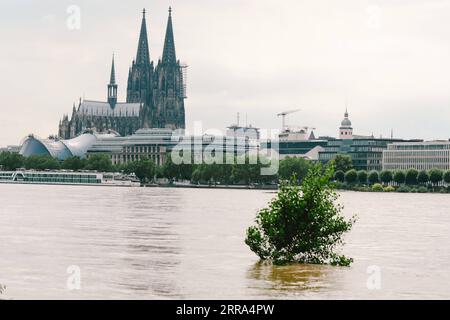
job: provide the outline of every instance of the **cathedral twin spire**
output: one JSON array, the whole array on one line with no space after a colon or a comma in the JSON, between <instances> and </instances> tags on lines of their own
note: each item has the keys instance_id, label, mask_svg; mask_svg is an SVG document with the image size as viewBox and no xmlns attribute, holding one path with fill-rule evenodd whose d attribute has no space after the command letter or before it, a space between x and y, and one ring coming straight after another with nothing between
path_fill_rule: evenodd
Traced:
<instances>
[{"instance_id":1,"label":"cathedral twin spire","mask_svg":"<svg viewBox=\"0 0 450 320\"><path fill-rule=\"evenodd\" d=\"M150 63L150 58L148 40L145 14L146 12L144 8L143 10L143 15L139 39L138 48L136 56L136 63L139 64L149 65Z\"/></svg>"},{"instance_id":2,"label":"cathedral twin spire","mask_svg":"<svg viewBox=\"0 0 450 320\"><path fill-rule=\"evenodd\" d=\"M172 9L173 8L169 7L169 14L166 31L165 38L162 60L163 63L177 63L176 56L174 38L173 32L172 19ZM148 40L147 29L146 24L145 9L143 9L143 17L142 19L138 47L135 63L138 64L150 64L150 58Z\"/></svg>"},{"instance_id":3,"label":"cathedral twin spire","mask_svg":"<svg viewBox=\"0 0 450 320\"><path fill-rule=\"evenodd\" d=\"M166 32L163 52L162 63L166 64L171 63L176 63L176 55L175 48L173 31L172 22L172 18L171 14L172 10L170 6L169 8L169 14Z\"/></svg>"}]
</instances>

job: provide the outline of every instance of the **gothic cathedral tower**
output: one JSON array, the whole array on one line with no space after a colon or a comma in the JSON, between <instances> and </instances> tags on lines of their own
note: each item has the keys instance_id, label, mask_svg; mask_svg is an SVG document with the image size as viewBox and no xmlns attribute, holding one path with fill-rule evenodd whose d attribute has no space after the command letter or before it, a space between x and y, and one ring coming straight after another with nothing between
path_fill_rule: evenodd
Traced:
<instances>
[{"instance_id":1,"label":"gothic cathedral tower","mask_svg":"<svg viewBox=\"0 0 450 320\"><path fill-rule=\"evenodd\" d=\"M138 47L136 57L133 61L129 71L127 89L127 97L126 101L129 103L143 103L143 108L141 118L141 127L147 127L152 124L147 122L152 118L153 94L153 75L154 69L153 64L150 60L150 56L147 33L145 13L145 9L144 8L140 32Z\"/></svg>"},{"instance_id":2,"label":"gothic cathedral tower","mask_svg":"<svg viewBox=\"0 0 450 320\"><path fill-rule=\"evenodd\" d=\"M169 7L169 14L165 38L162 60L159 60L156 68L155 75L156 94L155 98L156 116L154 126L176 129L185 129L185 110L184 105L185 91L182 67L176 57L172 20L172 11Z\"/></svg>"},{"instance_id":3,"label":"gothic cathedral tower","mask_svg":"<svg viewBox=\"0 0 450 320\"><path fill-rule=\"evenodd\" d=\"M151 127L158 128L185 129L185 111L184 107L185 91L185 86L183 76L182 67L176 57L172 21L172 11L169 7L169 15L166 32L162 59L159 60L155 70L150 59L145 13L144 8L136 58L133 62L129 71L127 91L127 102L132 103L142 103L141 126L145 128Z\"/></svg>"}]
</instances>

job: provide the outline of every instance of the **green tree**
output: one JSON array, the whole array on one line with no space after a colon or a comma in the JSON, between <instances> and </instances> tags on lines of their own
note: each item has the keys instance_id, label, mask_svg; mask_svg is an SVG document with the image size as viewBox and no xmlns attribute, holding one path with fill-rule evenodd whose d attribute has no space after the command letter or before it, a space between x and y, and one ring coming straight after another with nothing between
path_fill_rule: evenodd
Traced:
<instances>
[{"instance_id":1,"label":"green tree","mask_svg":"<svg viewBox=\"0 0 450 320\"><path fill-rule=\"evenodd\" d=\"M379 182L380 181L379 179L379 175L377 171L371 171L368 176L368 180L371 185L372 185Z\"/></svg>"},{"instance_id":2,"label":"green tree","mask_svg":"<svg viewBox=\"0 0 450 320\"><path fill-rule=\"evenodd\" d=\"M292 157L288 157L280 161L279 166L279 175L280 179L286 180L291 178L295 174L298 179L301 180L305 177L311 165L310 161L300 158Z\"/></svg>"},{"instance_id":3,"label":"green tree","mask_svg":"<svg viewBox=\"0 0 450 320\"><path fill-rule=\"evenodd\" d=\"M62 169L77 171L83 169L85 165L85 162L78 157L74 156L76 157L71 157L67 158L63 161L61 165Z\"/></svg>"},{"instance_id":4,"label":"green tree","mask_svg":"<svg viewBox=\"0 0 450 320\"><path fill-rule=\"evenodd\" d=\"M406 176L404 172L400 170L396 170L394 174L394 180L398 185L405 183Z\"/></svg>"},{"instance_id":5,"label":"green tree","mask_svg":"<svg viewBox=\"0 0 450 320\"><path fill-rule=\"evenodd\" d=\"M343 171L344 173L348 171L353 168L353 165L351 157L347 155L337 154L337 155L333 157L330 161L330 163L334 168L335 171Z\"/></svg>"},{"instance_id":6,"label":"green tree","mask_svg":"<svg viewBox=\"0 0 450 320\"><path fill-rule=\"evenodd\" d=\"M218 175L218 179L221 183L226 184L232 184L233 180L232 174L232 170L233 166L230 164L224 164L219 166Z\"/></svg>"},{"instance_id":7,"label":"green tree","mask_svg":"<svg viewBox=\"0 0 450 320\"><path fill-rule=\"evenodd\" d=\"M24 163L24 159L23 156L17 153L7 152L0 152L0 166L4 168L2 169L5 170L12 171L17 169L18 168L23 167Z\"/></svg>"},{"instance_id":8,"label":"green tree","mask_svg":"<svg viewBox=\"0 0 450 320\"><path fill-rule=\"evenodd\" d=\"M427 171L423 170L419 172L417 179L420 184L425 184L429 182L429 176Z\"/></svg>"},{"instance_id":9,"label":"green tree","mask_svg":"<svg viewBox=\"0 0 450 320\"><path fill-rule=\"evenodd\" d=\"M251 180L251 175L249 165L246 159L245 163L241 163L235 162L232 166L232 175L234 183L241 184L249 185Z\"/></svg>"},{"instance_id":10,"label":"green tree","mask_svg":"<svg viewBox=\"0 0 450 320\"><path fill-rule=\"evenodd\" d=\"M352 184L356 182L358 177L357 171L355 169L351 169L345 173L345 181L350 184Z\"/></svg>"},{"instance_id":11,"label":"green tree","mask_svg":"<svg viewBox=\"0 0 450 320\"><path fill-rule=\"evenodd\" d=\"M359 171L358 172L358 179L359 183L364 184L368 183L367 182L367 180L368 176L366 171L365 170L361 170Z\"/></svg>"},{"instance_id":12,"label":"green tree","mask_svg":"<svg viewBox=\"0 0 450 320\"><path fill-rule=\"evenodd\" d=\"M197 184L201 182L202 175L201 168L200 166L197 166L194 170L191 176L191 182L195 184Z\"/></svg>"},{"instance_id":13,"label":"green tree","mask_svg":"<svg viewBox=\"0 0 450 320\"><path fill-rule=\"evenodd\" d=\"M24 165L26 169L44 170L48 169L49 170L56 170L61 168L60 162L49 155L33 155L35 156L30 156L24 159Z\"/></svg>"},{"instance_id":14,"label":"green tree","mask_svg":"<svg viewBox=\"0 0 450 320\"><path fill-rule=\"evenodd\" d=\"M88 170L94 170L100 172L108 172L112 170L113 168L111 161L111 160L108 154L102 154L98 153L100 154L91 154L87 160L85 168Z\"/></svg>"},{"instance_id":15,"label":"green tree","mask_svg":"<svg viewBox=\"0 0 450 320\"><path fill-rule=\"evenodd\" d=\"M430 181L432 184L434 186L439 183L443 180L443 171L438 169L431 169L429 172Z\"/></svg>"},{"instance_id":16,"label":"green tree","mask_svg":"<svg viewBox=\"0 0 450 320\"><path fill-rule=\"evenodd\" d=\"M135 162L134 171L135 174L138 179L142 182L148 181L152 180L155 174L155 165L153 161L147 158L143 158Z\"/></svg>"},{"instance_id":17,"label":"green tree","mask_svg":"<svg viewBox=\"0 0 450 320\"><path fill-rule=\"evenodd\" d=\"M406 184L411 185L416 185L418 181L418 171L414 169L408 169L406 173L405 180Z\"/></svg>"},{"instance_id":18,"label":"green tree","mask_svg":"<svg viewBox=\"0 0 450 320\"><path fill-rule=\"evenodd\" d=\"M124 163L120 165L117 169L120 171L122 171L126 174L130 174L135 173L136 169L136 161L130 161L125 163Z\"/></svg>"},{"instance_id":19,"label":"green tree","mask_svg":"<svg viewBox=\"0 0 450 320\"><path fill-rule=\"evenodd\" d=\"M445 183L450 184L450 170L446 170L448 171L445 171L443 178Z\"/></svg>"},{"instance_id":20,"label":"green tree","mask_svg":"<svg viewBox=\"0 0 450 320\"><path fill-rule=\"evenodd\" d=\"M342 207L335 204L337 196L333 189L330 179L333 175L332 167L328 167L324 172L319 164L312 167L299 187L296 177L287 182L283 182L277 196L270 202L268 207L259 211L255 220L256 225L248 228L245 243L263 260L270 260L277 265L291 262L323 264L328 263L335 265L349 265L353 260L337 254L335 249L343 244L343 234L350 230L355 219L346 220L341 213Z\"/></svg>"},{"instance_id":21,"label":"green tree","mask_svg":"<svg viewBox=\"0 0 450 320\"><path fill-rule=\"evenodd\" d=\"M174 163L170 154L169 154L165 160L164 165L163 163L162 170L163 176L169 179L170 180L175 180L184 179L182 178L186 175L182 171L182 166L183 165Z\"/></svg>"},{"instance_id":22,"label":"green tree","mask_svg":"<svg viewBox=\"0 0 450 320\"><path fill-rule=\"evenodd\" d=\"M382 183L387 184L393 181L393 175L391 171L387 170L382 170L380 174L380 179Z\"/></svg>"},{"instance_id":23,"label":"green tree","mask_svg":"<svg viewBox=\"0 0 450 320\"><path fill-rule=\"evenodd\" d=\"M341 170L339 170L334 173L334 178L336 181L343 182L345 181L345 173Z\"/></svg>"}]
</instances>

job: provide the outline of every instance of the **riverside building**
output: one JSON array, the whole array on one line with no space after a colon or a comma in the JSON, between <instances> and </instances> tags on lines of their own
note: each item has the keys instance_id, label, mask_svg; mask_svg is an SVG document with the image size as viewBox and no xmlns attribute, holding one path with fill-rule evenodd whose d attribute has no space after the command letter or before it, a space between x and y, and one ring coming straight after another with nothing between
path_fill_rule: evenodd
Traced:
<instances>
[{"instance_id":1,"label":"riverside building","mask_svg":"<svg viewBox=\"0 0 450 320\"><path fill-rule=\"evenodd\" d=\"M383 150L383 170L405 170L409 169L424 170L434 169L449 170L450 168L450 141L418 141L412 142L393 143L387 146L387 150Z\"/></svg>"},{"instance_id":2,"label":"riverside building","mask_svg":"<svg viewBox=\"0 0 450 320\"><path fill-rule=\"evenodd\" d=\"M376 138L373 136L362 136L354 134L352 124L349 118L348 112L346 109L343 119L339 128L339 139L328 138L327 144L323 146L323 150L319 151L319 161L325 163L329 161L338 154L343 154L351 157L353 165L356 170L373 170L380 171L383 167L383 151L387 149L389 144L406 141L402 139L386 138Z\"/></svg>"},{"instance_id":3,"label":"riverside building","mask_svg":"<svg viewBox=\"0 0 450 320\"><path fill-rule=\"evenodd\" d=\"M287 129L280 133L277 141L270 140L261 142L261 149L270 151L275 150L278 152L280 161L287 157L296 158L303 158L309 160L317 161L319 152L327 145L327 140L323 139L316 139L313 131L309 132L307 127L297 130Z\"/></svg>"},{"instance_id":4,"label":"riverside building","mask_svg":"<svg viewBox=\"0 0 450 320\"><path fill-rule=\"evenodd\" d=\"M225 154L236 156L257 154L258 148L257 141L245 137L215 136L210 135L196 136L185 136L180 132L169 129L139 129L136 133L130 136L122 137L113 137L100 140L93 144L87 152L87 157L93 154L98 153L109 155L113 164L120 164L139 160L145 157L151 159L158 165L164 164L168 157L173 152L181 157L183 153L190 154L194 163L200 163L208 157L216 157L216 159Z\"/></svg>"}]
</instances>

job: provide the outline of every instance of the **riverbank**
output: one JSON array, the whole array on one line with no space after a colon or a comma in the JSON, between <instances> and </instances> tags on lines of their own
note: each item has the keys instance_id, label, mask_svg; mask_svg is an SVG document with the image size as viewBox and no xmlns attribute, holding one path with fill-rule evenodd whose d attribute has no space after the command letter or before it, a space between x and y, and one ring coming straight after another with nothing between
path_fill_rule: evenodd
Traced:
<instances>
[{"instance_id":1,"label":"riverbank","mask_svg":"<svg viewBox=\"0 0 450 320\"><path fill-rule=\"evenodd\" d=\"M278 190L278 185L212 185L190 184L148 184L144 187L151 187L174 188L180 188L203 189L228 189L249 190Z\"/></svg>"},{"instance_id":2,"label":"riverbank","mask_svg":"<svg viewBox=\"0 0 450 320\"><path fill-rule=\"evenodd\" d=\"M336 181L335 186L336 190L348 191L363 192L376 192L399 193L436 193L443 194L450 193L450 186L443 186L421 185L409 185L403 184L398 186L390 185L383 185L378 183L371 185L350 184L337 182Z\"/></svg>"},{"instance_id":3,"label":"riverbank","mask_svg":"<svg viewBox=\"0 0 450 320\"><path fill-rule=\"evenodd\" d=\"M182 188L205 189L228 189L251 190L278 190L278 185L212 185L188 184L182 183L178 184L164 183L144 184L139 186L139 184L132 184L98 183L95 184L91 183L73 183L51 182L42 182L20 181L5 181L0 180L0 184L14 185L18 184L23 185L54 185L73 186L108 187L122 187L120 188L129 187L134 188L138 187L157 188Z\"/></svg>"}]
</instances>

